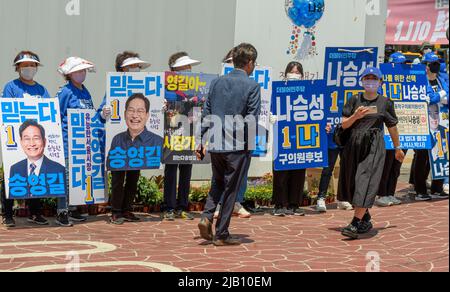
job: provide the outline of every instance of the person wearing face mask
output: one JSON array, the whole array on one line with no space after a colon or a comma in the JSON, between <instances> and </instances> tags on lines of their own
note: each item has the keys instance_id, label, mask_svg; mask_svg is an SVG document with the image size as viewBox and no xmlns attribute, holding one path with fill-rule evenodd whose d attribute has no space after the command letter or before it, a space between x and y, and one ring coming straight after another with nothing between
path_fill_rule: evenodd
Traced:
<instances>
[{"instance_id":1,"label":"person wearing face mask","mask_svg":"<svg viewBox=\"0 0 450 292\"><path fill-rule=\"evenodd\" d=\"M115 65L116 72L124 72L137 73L150 67L151 64L145 61L141 60L139 54L131 51L125 51L119 54L118 54L116 58ZM101 116L103 122L105 123L111 116L111 106L106 104L106 93L102 102L99 107L98 112Z\"/></svg>"},{"instance_id":2,"label":"person wearing face mask","mask_svg":"<svg viewBox=\"0 0 450 292\"><path fill-rule=\"evenodd\" d=\"M434 47L431 43L427 42L423 42L420 49L420 53L422 54L422 57L429 53L435 52L434 51ZM417 58L413 61L413 65L421 64L421 60L422 61L420 58Z\"/></svg>"},{"instance_id":3,"label":"person wearing face mask","mask_svg":"<svg viewBox=\"0 0 450 292\"><path fill-rule=\"evenodd\" d=\"M68 130L68 109L94 109L92 98L88 90L83 84L86 80L87 72L91 72L95 70L94 63L78 57L69 57L61 63L57 71L63 76L67 83L67 84L60 89L56 96L59 100L60 104L60 111L62 126L64 149L66 160L67 193L69 189L69 175ZM73 222L83 222L88 219L78 212L76 207L68 206L68 195L64 198L59 198L58 200L56 224L65 227L71 227Z\"/></svg>"},{"instance_id":4,"label":"person wearing face mask","mask_svg":"<svg viewBox=\"0 0 450 292\"><path fill-rule=\"evenodd\" d=\"M112 215L110 221L112 224L121 225L127 222L137 222L141 220L132 213L132 204L137 191L140 174L140 170L132 170L128 171L111 171L111 177L112 191L110 200L112 204ZM152 65L148 62L141 60L139 54L131 51L125 51L116 55L115 66L116 72L140 72L145 69L149 68ZM111 117L111 107L106 104L106 94L97 112L101 115L102 122L106 123ZM103 151L105 151L105 147L103 145Z\"/></svg>"},{"instance_id":5,"label":"person wearing face mask","mask_svg":"<svg viewBox=\"0 0 450 292\"><path fill-rule=\"evenodd\" d=\"M163 202L164 210L163 219L167 221L173 221L177 218L188 220L194 220L194 217L191 213L187 212L189 201L190 186L193 164L166 164L164 172L164 204ZM179 52L172 55L169 59L169 66L171 71L174 72L187 73L192 72L192 67L201 64L201 62L190 58L186 52ZM177 180L178 172L179 170L178 193L177 197ZM181 113L187 115L188 113L180 109Z\"/></svg>"},{"instance_id":6,"label":"person wearing face mask","mask_svg":"<svg viewBox=\"0 0 450 292\"><path fill-rule=\"evenodd\" d=\"M448 198L448 194L444 190L444 180L433 180L431 186L431 196L428 193L426 182L430 172L429 150L416 150L415 161L414 159L412 173L414 184L414 189L416 194L415 199L417 201L429 201L435 198ZM426 54L421 62L426 65L426 71L428 79L427 94L427 100L430 106L436 105L443 106L448 113L448 104L449 86L445 79L440 72L440 65L439 58L435 53L431 52Z\"/></svg>"},{"instance_id":7,"label":"person wearing face mask","mask_svg":"<svg viewBox=\"0 0 450 292\"><path fill-rule=\"evenodd\" d=\"M303 210L299 208L303 198L306 170L307 169L280 171L276 171L273 168L273 198L272 198L275 208L273 215L278 217L291 216L304 216L305 214ZM292 62L288 64L284 74L286 81L298 81L303 79L304 73L302 64L298 62ZM276 116L272 116L270 120L274 124L277 120Z\"/></svg>"},{"instance_id":8,"label":"person wearing face mask","mask_svg":"<svg viewBox=\"0 0 450 292\"><path fill-rule=\"evenodd\" d=\"M373 227L369 210L373 207L379 188L386 154L383 124L387 127L396 149L395 158L402 163L405 155L400 146L399 134L397 126L398 122L393 102L378 93L382 82L382 73L378 68L368 67L363 73L361 78L365 92L350 98L343 110L343 121L341 127L347 134L349 138L344 147L341 163L338 192L338 200L351 202L355 208L354 217L350 225L342 230L342 235L356 240L359 235L370 231Z\"/></svg>"},{"instance_id":9,"label":"person wearing face mask","mask_svg":"<svg viewBox=\"0 0 450 292\"><path fill-rule=\"evenodd\" d=\"M11 81L4 86L2 97L5 98L25 98L29 97L50 98L50 95L45 87L36 82L34 78L38 71L38 66L42 66L38 55L30 51L21 51L15 58L13 62L16 71L19 75L18 79ZM49 225L48 221L41 215L42 207L40 199L31 199L27 201L31 216L28 218L28 222L39 225ZM2 186L1 198L4 215L2 223L8 228L15 227L15 221L13 218L13 210L14 200L6 199L5 188Z\"/></svg>"},{"instance_id":10,"label":"person wearing face mask","mask_svg":"<svg viewBox=\"0 0 450 292\"><path fill-rule=\"evenodd\" d=\"M380 207L387 207L397 205L399 205L403 202L396 198L395 195L397 185L400 174L402 163L395 158L395 150L387 150L386 155L383 173L380 185L379 187L378 198L376 201L376 205ZM389 57L389 63L394 64L405 64L407 60L405 56L401 52L396 52ZM406 156L407 151L408 150L404 150Z\"/></svg>"}]
</instances>

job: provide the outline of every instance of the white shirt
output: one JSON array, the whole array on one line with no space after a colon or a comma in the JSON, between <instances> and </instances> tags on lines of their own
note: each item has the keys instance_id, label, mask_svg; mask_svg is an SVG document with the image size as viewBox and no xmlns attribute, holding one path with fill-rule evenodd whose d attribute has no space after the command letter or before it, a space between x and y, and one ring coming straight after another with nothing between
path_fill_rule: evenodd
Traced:
<instances>
[{"instance_id":1,"label":"white shirt","mask_svg":"<svg viewBox=\"0 0 450 292\"><path fill-rule=\"evenodd\" d=\"M44 158L44 156L42 156L38 161L35 162L31 162L28 158L27 161L27 168L28 176L32 175L31 174L31 172L30 165L34 163L36 167L34 171L34 174L38 176L40 173L40 169L41 169Z\"/></svg>"}]
</instances>

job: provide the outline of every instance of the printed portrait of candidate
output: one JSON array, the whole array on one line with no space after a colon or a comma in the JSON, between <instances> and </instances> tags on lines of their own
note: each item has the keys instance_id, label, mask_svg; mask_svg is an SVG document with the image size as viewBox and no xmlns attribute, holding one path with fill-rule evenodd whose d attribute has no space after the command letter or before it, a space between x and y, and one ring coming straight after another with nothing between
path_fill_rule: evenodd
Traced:
<instances>
[{"instance_id":1,"label":"printed portrait of candidate","mask_svg":"<svg viewBox=\"0 0 450 292\"><path fill-rule=\"evenodd\" d=\"M108 164L110 167L111 156L111 152L119 148L124 151L127 151L132 148L139 149L142 147L152 147L159 146L162 150L163 138L149 131L146 126L150 116L150 101L142 94L138 93L129 97L125 105L125 110L124 114L127 127L127 131L120 133L113 138L111 145L111 149L108 154ZM135 167L128 167L129 156L125 158L126 165L125 169L131 169Z\"/></svg>"},{"instance_id":2,"label":"printed portrait of candidate","mask_svg":"<svg viewBox=\"0 0 450 292\"><path fill-rule=\"evenodd\" d=\"M433 145L432 154L433 161L437 161L439 158L439 147L437 138L437 134L440 133L441 141L445 140L446 138L446 128L441 125L440 124L440 110L438 104L434 104L429 106L429 110L430 130L433 141ZM446 155L448 150L447 151L446 143L442 143L442 151L443 149L445 155Z\"/></svg>"},{"instance_id":3,"label":"printed portrait of candidate","mask_svg":"<svg viewBox=\"0 0 450 292\"><path fill-rule=\"evenodd\" d=\"M10 179L16 175L19 175L24 178L34 175L39 176L43 174L45 175L50 174L63 174L65 177L65 167L62 165L50 159L44 155L45 149L47 144L44 127L34 120L27 120L19 127L20 143L22 148L27 158L11 166L10 171ZM46 186L48 190L47 175L46 177Z\"/></svg>"}]
</instances>

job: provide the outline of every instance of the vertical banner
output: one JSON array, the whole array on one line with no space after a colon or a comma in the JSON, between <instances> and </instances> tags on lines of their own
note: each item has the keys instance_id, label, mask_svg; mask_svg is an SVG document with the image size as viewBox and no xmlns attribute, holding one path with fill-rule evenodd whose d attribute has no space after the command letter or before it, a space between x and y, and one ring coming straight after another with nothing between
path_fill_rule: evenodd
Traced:
<instances>
[{"instance_id":1,"label":"vertical banner","mask_svg":"<svg viewBox=\"0 0 450 292\"><path fill-rule=\"evenodd\" d=\"M107 76L107 103L112 109L111 119L106 124L106 166L108 171L140 170L147 169L159 169L161 165L163 138L164 119L162 110L164 106L164 73L144 73L109 73ZM127 100L134 94L143 94L150 103L150 109L148 113L142 100L134 100L127 112L126 107ZM142 133L133 140L129 134L131 129L133 132L138 131Z\"/></svg>"},{"instance_id":2,"label":"vertical banner","mask_svg":"<svg viewBox=\"0 0 450 292\"><path fill-rule=\"evenodd\" d=\"M427 101L427 79L425 65L389 64L381 64L380 68L383 74L382 95L391 99L394 103L396 112L399 122L398 127L400 135L400 140L402 149L432 149L432 143L429 129L428 106ZM392 151L395 147L387 129L385 129L385 136L386 148Z\"/></svg>"},{"instance_id":3,"label":"vertical banner","mask_svg":"<svg viewBox=\"0 0 450 292\"><path fill-rule=\"evenodd\" d=\"M43 99L39 98L27 98L15 99L5 98L0 100L1 110L1 135L6 194L8 199L26 199L60 197L66 197L65 164L59 102L56 98Z\"/></svg>"},{"instance_id":4,"label":"vertical banner","mask_svg":"<svg viewBox=\"0 0 450 292\"><path fill-rule=\"evenodd\" d=\"M348 47L344 48L338 47L326 47L324 76L329 93L326 98L330 101L326 103L330 105L327 109L328 123L332 125L333 132L328 135L328 144L330 149L334 149L338 148L333 139L333 133L336 126L342 123L342 112L345 104L351 97L364 91L360 82L360 77L367 67L377 67L378 48L374 47Z\"/></svg>"},{"instance_id":5,"label":"vertical banner","mask_svg":"<svg viewBox=\"0 0 450 292\"><path fill-rule=\"evenodd\" d=\"M165 96L167 102L165 116L164 143L163 160L164 164L206 164L210 163L210 155L199 161L196 155L196 151L200 141L196 141L196 137L194 129L194 124L201 122L201 115L203 107L208 97L209 91L212 81L218 77L218 75L206 74L171 72L165 72Z\"/></svg>"},{"instance_id":6,"label":"vertical banner","mask_svg":"<svg viewBox=\"0 0 450 292\"><path fill-rule=\"evenodd\" d=\"M105 177L104 152L102 148L102 142L105 138L105 130L104 125L95 110L82 110L70 109L68 112L69 172L69 199L70 205L76 206L85 205L99 204L107 202L106 193L106 185L107 181Z\"/></svg>"},{"instance_id":7,"label":"vertical banner","mask_svg":"<svg viewBox=\"0 0 450 292\"><path fill-rule=\"evenodd\" d=\"M328 166L328 150L326 130L326 124L325 93L326 89L324 80L312 81L273 82L272 108L272 112L277 118L277 122L274 126L274 167L276 171L291 170L313 168L322 168Z\"/></svg>"},{"instance_id":8,"label":"vertical banner","mask_svg":"<svg viewBox=\"0 0 450 292\"><path fill-rule=\"evenodd\" d=\"M255 157L263 157L267 155L268 151L268 144L270 125L269 120L271 107L272 87L272 77L273 72L272 68L268 67L261 66L257 66L252 74L250 78L256 81L261 87L261 113L258 119L259 126L257 130L256 145L252 155ZM234 67L229 64L223 64L222 69L221 75L226 75L233 71Z\"/></svg>"},{"instance_id":9,"label":"vertical banner","mask_svg":"<svg viewBox=\"0 0 450 292\"><path fill-rule=\"evenodd\" d=\"M433 180L438 180L445 179L449 177L449 131L448 108L441 105L436 104L429 106L430 132L432 139L432 149L430 152L430 160L432 175Z\"/></svg>"}]
</instances>

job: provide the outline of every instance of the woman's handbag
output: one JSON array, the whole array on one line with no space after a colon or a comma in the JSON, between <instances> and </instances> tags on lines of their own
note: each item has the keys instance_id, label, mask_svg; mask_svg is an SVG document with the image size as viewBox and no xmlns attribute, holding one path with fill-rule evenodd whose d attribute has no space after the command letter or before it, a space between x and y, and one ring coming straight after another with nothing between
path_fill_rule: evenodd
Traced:
<instances>
[{"instance_id":1,"label":"woman's handbag","mask_svg":"<svg viewBox=\"0 0 450 292\"><path fill-rule=\"evenodd\" d=\"M333 140L336 145L340 147L345 147L345 146L348 142L350 138L350 133L352 132L348 129L344 129L341 124L339 125L337 125L335 131L334 130Z\"/></svg>"}]
</instances>

